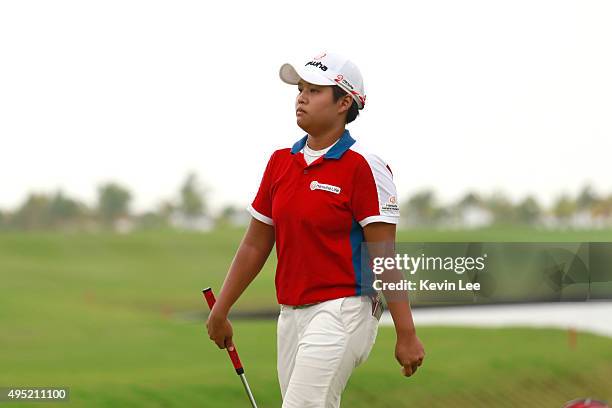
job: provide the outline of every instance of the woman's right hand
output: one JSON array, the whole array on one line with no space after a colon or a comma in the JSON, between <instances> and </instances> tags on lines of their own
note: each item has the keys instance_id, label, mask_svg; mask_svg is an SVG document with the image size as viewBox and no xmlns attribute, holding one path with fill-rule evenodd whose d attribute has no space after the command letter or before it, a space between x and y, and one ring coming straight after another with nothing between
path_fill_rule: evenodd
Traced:
<instances>
[{"instance_id":1,"label":"woman's right hand","mask_svg":"<svg viewBox=\"0 0 612 408\"><path fill-rule=\"evenodd\" d=\"M227 275L215 304L212 308L206 323L207 329L210 339L214 341L220 349L227 348L232 352L233 346L232 338L233 330L227 317L231 307L262 268L274 245L275 239L275 231L274 227L252 218L244 237L231 264Z\"/></svg>"},{"instance_id":2,"label":"woman's right hand","mask_svg":"<svg viewBox=\"0 0 612 408\"><path fill-rule=\"evenodd\" d=\"M220 349L228 348L231 352L233 348L233 343L232 339L233 335L233 329L226 315L221 315L215 312L214 307L209 316L206 325L209 337Z\"/></svg>"}]
</instances>

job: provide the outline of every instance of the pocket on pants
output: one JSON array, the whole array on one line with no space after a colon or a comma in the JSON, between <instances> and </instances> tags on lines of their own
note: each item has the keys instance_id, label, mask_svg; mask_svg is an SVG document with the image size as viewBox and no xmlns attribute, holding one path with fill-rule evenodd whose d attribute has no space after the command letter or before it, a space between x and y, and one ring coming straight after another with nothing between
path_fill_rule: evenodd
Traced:
<instances>
[{"instance_id":1,"label":"pocket on pants","mask_svg":"<svg viewBox=\"0 0 612 408\"><path fill-rule=\"evenodd\" d=\"M370 297L360 296L344 298L340 304L340 317L343 323L346 332L350 339L350 351L353 357L354 367L356 367L367 359L372 349L377 335L378 321L372 314L372 303Z\"/></svg>"},{"instance_id":2,"label":"pocket on pants","mask_svg":"<svg viewBox=\"0 0 612 408\"><path fill-rule=\"evenodd\" d=\"M359 359L358 358L357 366L363 362L368 358L375 343L377 335L378 327L379 322L378 319L370 314L368 321L368 332L365 337L367 340L365 344L364 343L364 348Z\"/></svg>"},{"instance_id":3,"label":"pocket on pants","mask_svg":"<svg viewBox=\"0 0 612 408\"><path fill-rule=\"evenodd\" d=\"M359 330L363 322L364 305L363 298L358 296L344 297L340 303L340 316L346 333L351 334Z\"/></svg>"}]
</instances>

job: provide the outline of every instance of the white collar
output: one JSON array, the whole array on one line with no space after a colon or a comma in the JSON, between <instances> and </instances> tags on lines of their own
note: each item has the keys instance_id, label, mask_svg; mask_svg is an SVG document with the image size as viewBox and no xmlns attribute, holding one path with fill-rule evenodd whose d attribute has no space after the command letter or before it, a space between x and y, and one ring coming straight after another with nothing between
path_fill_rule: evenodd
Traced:
<instances>
[{"instance_id":1,"label":"white collar","mask_svg":"<svg viewBox=\"0 0 612 408\"><path fill-rule=\"evenodd\" d=\"M311 149L308 145L308 143L305 143L303 150L303 154L310 156L321 156L323 155L333 147L340 139L337 140L331 145L323 149L319 150L315 150Z\"/></svg>"}]
</instances>

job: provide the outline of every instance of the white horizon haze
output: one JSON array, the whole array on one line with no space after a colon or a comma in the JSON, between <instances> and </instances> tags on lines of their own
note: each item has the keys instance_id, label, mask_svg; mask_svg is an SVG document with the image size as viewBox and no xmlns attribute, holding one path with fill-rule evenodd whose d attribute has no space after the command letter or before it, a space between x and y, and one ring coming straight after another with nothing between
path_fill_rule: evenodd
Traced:
<instances>
[{"instance_id":1,"label":"white horizon haze","mask_svg":"<svg viewBox=\"0 0 612 408\"><path fill-rule=\"evenodd\" d=\"M245 207L255 196L267 160L274 150L290 146L305 134L295 123L294 101L297 89L281 82L277 73L283 62L302 62L323 50L338 51L356 62L364 77L367 105L355 122L347 126L352 135L389 163L394 173L399 198L430 187L443 203L452 201L472 190L486 195L499 190L516 200L532 194L546 206L562 193L575 194L587 183L603 194L612 194L610 153L612 146L612 3L605 1L455 1L402 2L391 5L342 1L331 7L322 1L300 3L122 1L86 2L60 0L56 2L28 1L0 3L0 184L0 210L15 209L30 192L52 192L58 189L93 206L98 184L115 180L133 191L133 211L154 210L162 200L174 198L187 173L194 170L209 191L209 204L214 213L227 203Z\"/></svg>"}]
</instances>

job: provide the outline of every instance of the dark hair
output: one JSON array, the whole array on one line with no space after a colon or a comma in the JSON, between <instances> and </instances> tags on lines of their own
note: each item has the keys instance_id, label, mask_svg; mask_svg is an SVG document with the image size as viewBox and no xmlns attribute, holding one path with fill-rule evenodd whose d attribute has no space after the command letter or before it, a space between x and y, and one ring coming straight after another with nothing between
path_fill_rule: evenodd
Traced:
<instances>
[{"instance_id":1,"label":"dark hair","mask_svg":"<svg viewBox=\"0 0 612 408\"><path fill-rule=\"evenodd\" d=\"M353 99L352 104L347 113L346 120L346 124L350 123L356 119L359 114L358 104ZM336 85L332 85L333 95L333 99L335 103L342 97L349 94L340 87L341 86Z\"/></svg>"}]
</instances>

